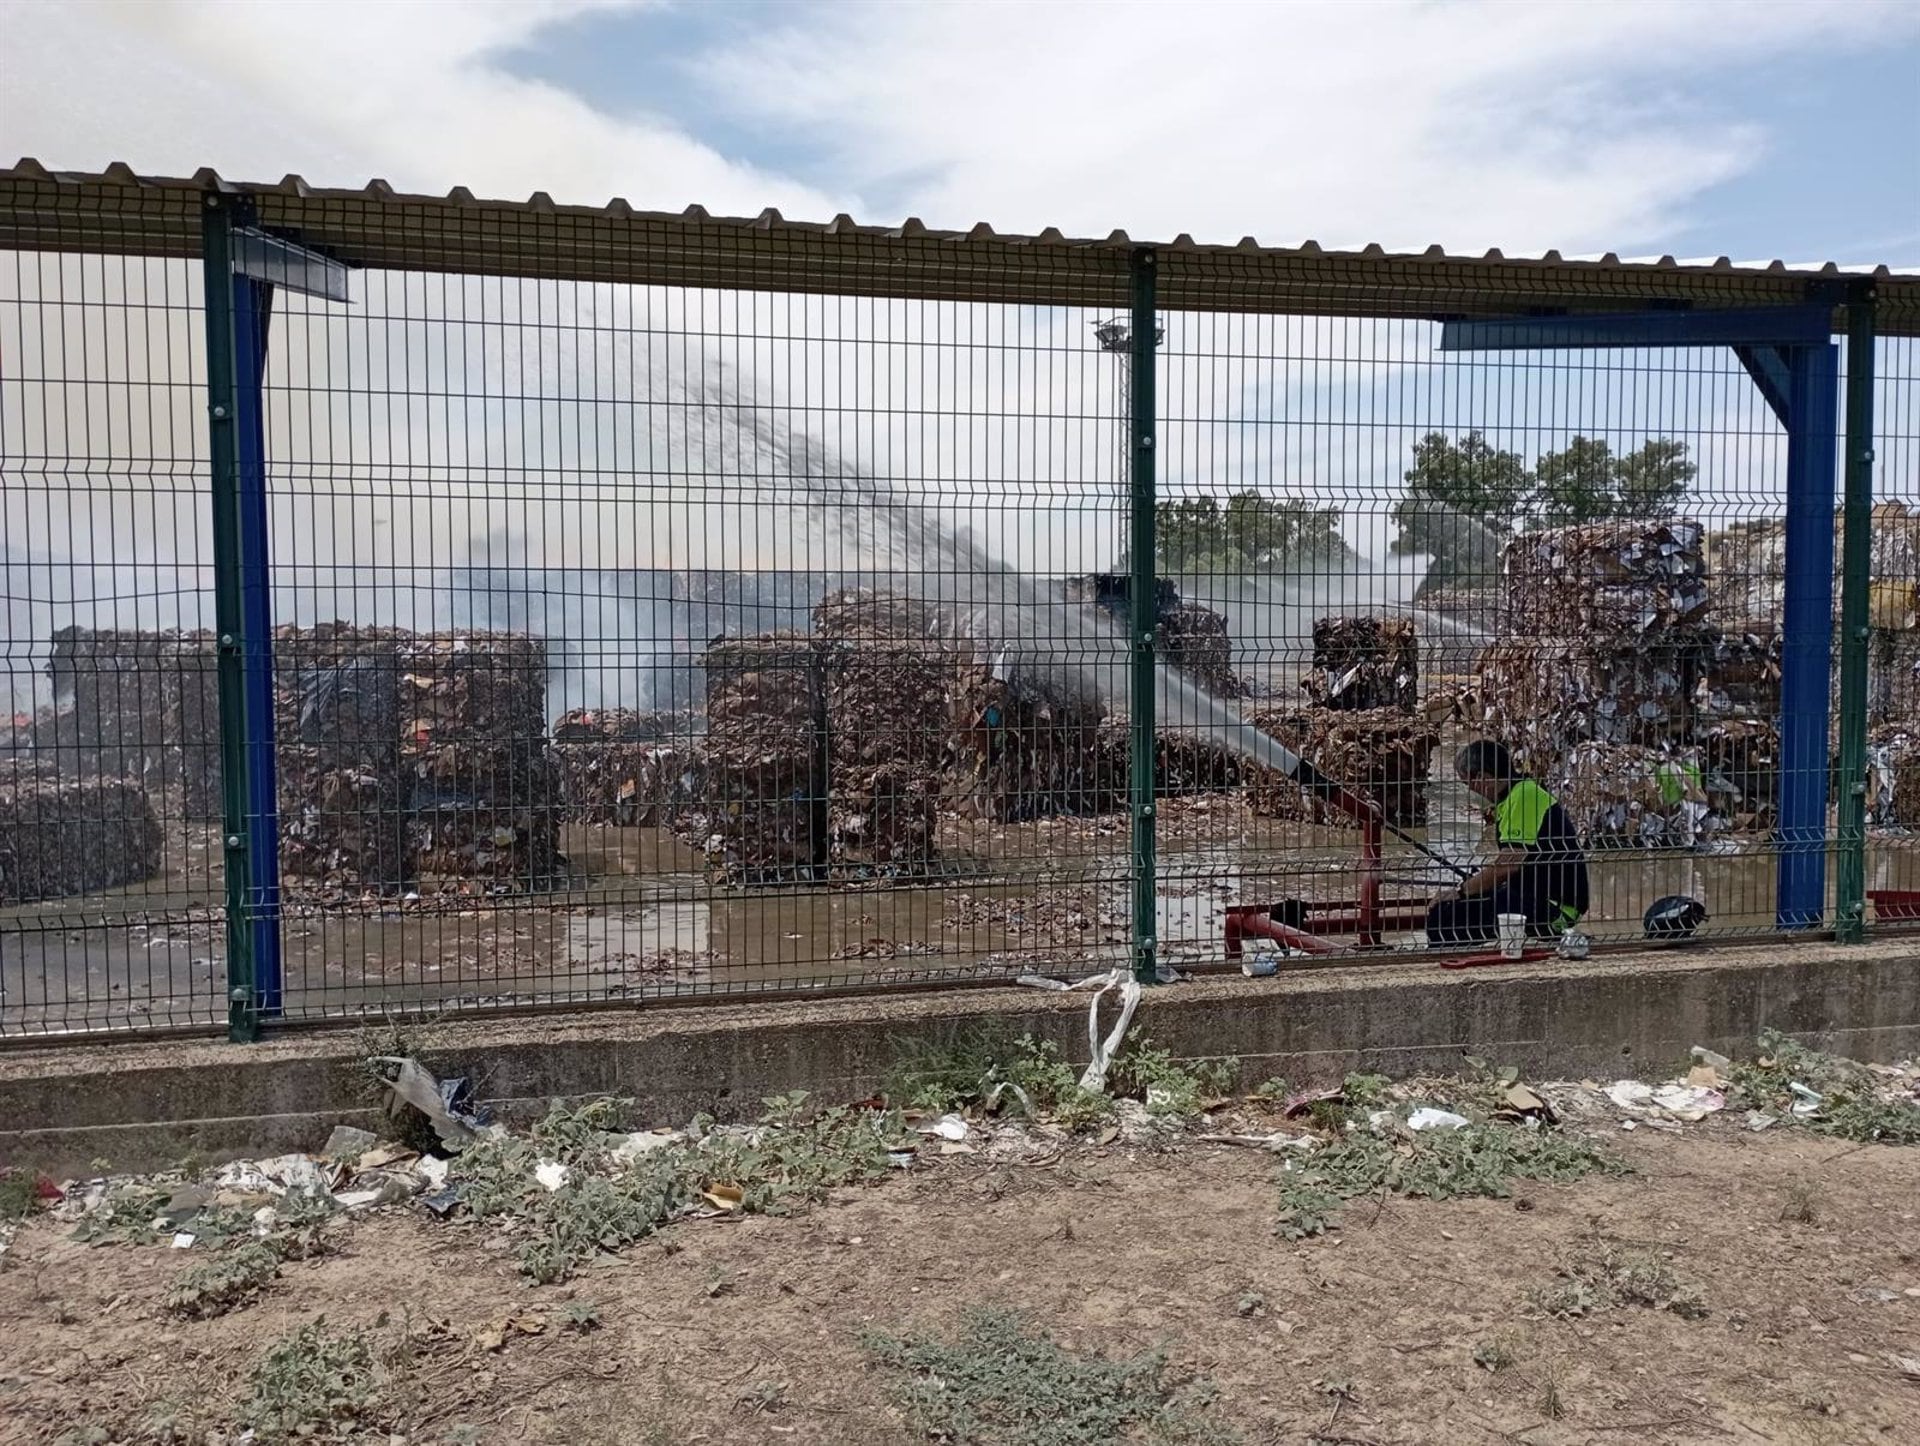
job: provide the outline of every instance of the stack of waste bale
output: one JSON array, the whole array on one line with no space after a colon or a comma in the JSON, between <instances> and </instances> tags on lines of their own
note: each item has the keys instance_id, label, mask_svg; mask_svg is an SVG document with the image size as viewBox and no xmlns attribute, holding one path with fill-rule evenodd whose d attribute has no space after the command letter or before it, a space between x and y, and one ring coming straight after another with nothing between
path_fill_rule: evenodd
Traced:
<instances>
[{"instance_id":1,"label":"stack of waste bale","mask_svg":"<svg viewBox=\"0 0 1920 1446\"><path fill-rule=\"evenodd\" d=\"M1239 786L1246 775L1239 759L1202 730L1191 728L1159 728L1155 741L1156 796L1183 797L1230 790ZM1123 806L1129 797L1132 750L1130 717L1122 711L1105 716L1098 725L1096 747L1098 766L1093 793L1110 807Z\"/></svg>"},{"instance_id":2,"label":"stack of waste bale","mask_svg":"<svg viewBox=\"0 0 1920 1446\"><path fill-rule=\"evenodd\" d=\"M401 721L400 758L408 789L407 845L420 875L441 880L516 882L532 887L548 887L561 870L558 844L559 796L545 733L546 651L544 641L525 634L477 631L413 635L398 640Z\"/></svg>"},{"instance_id":3,"label":"stack of waste bale","mask_svg":"<svg viewBox=\"0 0 1920 1446\"><path fill-rule=\"evenodd\" d=\"M1102 726L1109 712L1102 704L1056 689L1048 680L1028 674L1011 675L982 649L965 657L952 715L955 754L963 785L978 813L1001 823L1060 815L1103 813L1115 806L1128 773L1103 748Z\"/></svg>"},{"instance_id":4,"label":"stack of waste bale","mask_svg":"<svg viewBox=\"0 0 1920 1446\"><path fill-rule=\"evenodd\" d=\"M833 864L894 870L921 868L933 857L938 805L952 737L950 717L963 654L953 640L942 637L935 611L908 598L866 590L844 590L828 595L813 611L828 731L830 848Z\"/></svg>"},{"instance_id":5,"label":"stack of waste bale","mask_svg":"<svg viewBox=\"0 0 1920 1446\"><path fill-rule=\"evenodd\" d=\"M819 652L812 638L792 633L770 633L750 637L721 639L708 647L705 656L708 727L702 747L700 812L705 832L700 840L718 877L739 884L824 879L829 860L825 697Z\"/></svg>"},{"instance_id":6,"label":"stack of waste bale","mask_svg":"<svg viewBox=\"0 0 1920 1446\"><path fill-rule=\"evenodd\" d=\"M1875 827L1911 830L1920 827L1920 729L1903 725L1883 725L1870 731L1867 770L1867 822Z\"/></svg>"},{"instance_id":7,"label":"stack of waste bale","mask_svg":"<svg viewBox=\"0 0 1920 1446\"><path fill-rule=\"evenodd\" d=\"M1359 615L1322 617L1314 623L1312 667L1301 681L1311 706L1262 710L1249 720L1345 787L1378 803L1388 820L1401 827L1424 826L1427 812L1426 784L1439 730L1420 712L1417 635L1411 619ZM1249 803L1256 815L1349 826L1355 822L1283 776L1263 770L1249 770Z\"/></svg>"},{"instance_id":8,"label":"stack of waste bale","mask_svg":"<svg viewBox=\"0 0 1920 1446\"><path fill-rule=\"evenodd\" d=\"M164 815L191 820L218 819L223 808L216 644L213 634L203 631L90 629L74 626L54 631L47 667L58 708L36 741L69 776L131 778L141 783Z\"/></svg>"},{"instance_id":9,"label":"stack of waste bale","mask_svg":"<svg viewBox=\"0 0 1920 1446\"><path fill-rule=\"evenodd\" d=\"M700 748L691 714L668 711L604 708L571 710L554 723L551 750L565 821L583 824L611 824L623 827L669 827L696 804L699 793Z\"/></svg>"},{"instance_id":10,"label":"stack of waste bale","mask_svg":"<svg viewBox=\"0 0 1920 1446\"><path fill-rule=\"evenodd\" d=\"M1703 769L1706 800L1715 817L1724 818L1731 827L1742 832L1764 833L1773 827L1777 808L1780 770L1780 744L1777 724L1762 717L1727 717L1705 724L1698 732L1700 762Z\"/></svg>"},{"instance_id":11,"label":"stack of waste bale","mask_svg":"<svg viewBox=\"0 0 1920 1446\"><path fill-rule=\"evenodd\" d=\"M1691 750L1659 750L1645 746L1588 740L1576 744L1546 772L1547 787L1559 798L1584 834L1589 847L1692 847L1710 827L1711 805L1696 754Z\"/></svg>"},{"instance_id":12,"label":"stack of waste bale","mask_svg":"<svg viewBox=\"0 0 1920 1446\"><path fill-rule=\"evenodd\" d=\"M406 817L407 793L401 767L400 629L333 622L306 627L282 626L275 631L275 718L281 867L287 886L294 893L391 892L412 886L414 874Z\"/></svg>"},{"instance_id":13,"label":"stack of waste bale","mask_svg":"<svg viewBox=\"0 0 1920 1446\"><path fill-rule=\"evenodd\" d=\"M1248 691L1234 668L1232 640L1227 616L1216 609L1184 600L1173 583L1162 578L1155 583L1157 657L1218 696L1236 699ZM1066 585L1067 602L1092 605L1108 613L1123 630L1130 624L1132 581L1130 574L1091 574L1070 579Z\"/></svg>"},{"instance_id":14,"label":"stack of waste bale","mask_svg":"<svg viewBox=\"0 0 1920 1446\"><path fill-rule=\"evenodd\" d=\"M1711 606L1703 526L1689 518L1595 523L1525 534L1509 543L1504 557L1512 620L1527 630L1496 641L1482 652L1475 692L1479 728L1515 747L1524 766L1564 788L1563 800L1591 845L1689 843L1726 816L1709 821L1709 798L1696 735L1699 699L1715 704L1714 658L1722 663L1716 720L1743 715L1735 697L1763 698L1766 690L1766 649L1736 649L1706 624ZM1769 756L1772 746L1744 733L1742 745L1759 743L1757 757Z\"/></svg>"},{"instance_id":15,"label":"stack of waste bale","mask_svg":"<svg viewBox=\"0 0 1920 1446\"><path fill-rule=\"evenodd\" d=\"M144 787L132 778L63 778L51 767L13 758L0 763L0 905L76 896L129 885L148 879L161 868L163 835Z\"/></svg>"},{"instance_id":16,"label":"stack of waste bale","mask_svg":"<svg viewBox=\"0 0 1920 1446\"><path fill-rule=\"evenodd\" d=\"M1316 707L1258 711L1248 717L1252 724L1313 764L1323 775L1379 805L1387 821L1399 827L1423 827L1427 821L1427 781L1439 731L1423 717L1397 708L1356 710ZM1357 822L1282 774L1264 769L1248 769L1249 806L1257 816L1350 827Z\"/></svg>"}]
</instances>

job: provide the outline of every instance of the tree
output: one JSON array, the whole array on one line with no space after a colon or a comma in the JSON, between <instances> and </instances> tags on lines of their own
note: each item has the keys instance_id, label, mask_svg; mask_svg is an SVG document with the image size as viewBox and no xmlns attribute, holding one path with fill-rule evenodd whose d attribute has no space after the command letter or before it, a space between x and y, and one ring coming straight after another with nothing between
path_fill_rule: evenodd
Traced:
<instances>
[{"instance_id":1,"label":"tree","mask_svg":"<svg viewBox=\"0 0 1920 1446\"><path fill-rule=\"evenodd\" d=\"M1536 525L1554 527L1590 522L1619 515L1616 488L1617 463L1606 441L1575 435L1563 451L1542 453L1535 464L1531 509Z\"/></svg>"},{"instance_id":2,"label":"tree","mask_svg":"<svg viewBox=\"0 0 1920 1446\"><path fill-rule=\"evenodd\" d=\"M1688 456L1688 443L1675 438L1655 438L1615 461L1616 517L1655 518L1671 515L1684 499L1698 470Z\"/></svg>"},{"instance_id":3,"label":"tree","mask_svg":"<svg viewBox=\"0 0 1920 1446\"><path fill-rule=\"evenodd\" d=\"M1483 580L1498 572L1500 549L1524 511L1534 482L1519 453L1495 449L1477 429L1457 443L1438 432L1428 433L1415 444L1413 466L1403 475L1408 490L1392 511L1399 530L1392 546L1396 554L1427 554L1433 560L1423 589L1453 582Z\"/></svg>"},{"instance_id":4,"label":"tree","mask_svg":"<svg viewBox=\"0 0 1920 1446\"><path fill-rule=\"evenodd\" d=\"M1344 562L1354 555L1339 531L1340 510L1293 498L1273 499L1257 491L1247 490L1228 495L1224 506L1214 497L1184 498L1160 503L1156 510L1157 553L1160 565L1173 572L1206 573L1271 572L1306 563Z\"/></svg>"}]
</instances>

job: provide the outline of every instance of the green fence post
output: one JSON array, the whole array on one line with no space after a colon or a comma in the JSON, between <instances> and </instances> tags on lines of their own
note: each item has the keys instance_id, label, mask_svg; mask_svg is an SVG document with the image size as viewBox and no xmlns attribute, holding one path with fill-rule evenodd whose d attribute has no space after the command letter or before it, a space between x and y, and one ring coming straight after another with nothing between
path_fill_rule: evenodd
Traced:
<instances>
[{"instance_id":1,"label":"green fence post","mask_svg":"<svg viewBox=\"0 0 1920 1446\"><path fill-rule=\"evenodd\" d=\"M208 192L203 213L203 283L207 346L210 475L222 778L229 1038L240 1043L258 1039L259 1017L249 899L249 815L243 650L243 589L240 532L240 441L238 427L238 378L233 292L234 199Z\"/></svg>"},{"instance_id":2,"label":"green fence post","mask_svg":"<svg viewBox=\"0 0 1920 1446\"><path fill-rule=\"evenodd\" d=\"M1132 952L1134 977L1143 984L1157 981L1157 860L1155 811L1157 570L1155 441L1157 429L1156 368L1159 335L1156 311L1156 253L1150 248L1137 248L1131 257L1130 398L1130 541L1131 577L1128 616L1132 642L1129 710L1131 721Z\"/></svg>"},{"instance_id":3,"label":"green fence post","mask_svg":"<svg viewBox=\"0 0 1920 1446\"><path fill-rule=\"evenodd\" d=\"M1841 617L1842 644L1841 673L1839 844L1836 891L1836 933L1841 942L1859 942L1864 936L1866 864L1865 819L1869 672L1875 325L1874 292L1870 281L1852 285L1846 301L1847 322L1843 564Z\"/></svg>"}]
</instances>

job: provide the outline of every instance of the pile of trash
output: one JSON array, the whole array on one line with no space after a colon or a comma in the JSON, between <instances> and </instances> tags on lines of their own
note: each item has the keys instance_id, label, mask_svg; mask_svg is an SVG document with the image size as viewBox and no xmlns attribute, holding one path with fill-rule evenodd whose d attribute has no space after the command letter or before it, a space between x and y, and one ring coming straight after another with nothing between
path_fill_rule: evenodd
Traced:
<instances>
[{"instance_id":1,"label":"pile of trash","mask_svg":"<svg viewBox=\"0 0 1920 1446\"><path fill-rule=\"evenodd\" d=\"M1911 829L1920 826L1920 727L1892 725L1874 729L1869 738L1867 770L1867 822L1882 829Z\"/></svg>"},{"instance_id":2,"label":"pile of trash","mask_svg":"<svg viewBox=\"0 0 1920 1446\"><path fill-rule=\"evenodd\" d=\"M617 709L570 710L554 723L550 754L556 774L563 821L580 824L668 828L677 833L691 829L686 817L701 794L701 754L693 717L686 713Z\"/></svg>"},{"instance_id":3,"label":"pile of trash","mask_svg":"<svg viewBox=\"0 0 1920 1446\"><path fill-rule=\"evenodd\" d=\"M745 638L724 638L708 646L705 658L709 718L700 777L708 859L719 877L734 883L790 882L814 876L828 864L825 705L821 660L812 639L796 633L772 633Z\"/></svg>"},{"instance_id":4,"label":"pile of trash","mask_svg":"<svg viewBox=\"0 0 1920 1446\"><path fill-rule=\"evenodd\" d=\"M1411 618L1367 616L1326 616L1314 621L1312 668L1300 681L1315 707L1353 711L1394 710L1411 714L1418 704L1418 638Z\"/></svg>"},{"instance_id":5,"label":"pile of trash","mask_svg":"<svg viewBox=\"0 0 1920 1446\"><path fill-rule=\"evenodd\" d=\"M1524 533L1507 543L1503 569L1510 593L1535 636L1563 639L1592 638L1646 639L1702 620L1710 606L1704 527L1698 521L1679 518L1655 521L1609 521Z\"/></svg>"},{"instance_id":6,"label":"pile of trash","mask_svg":"<svg viewBox=\"0 0 1920 1446\"><path fill-rule=\"evenodd\" d=\"M1233 665L1232 641L1227 617L1222 612L1204 605L1182 601L1161 609L1156 626L1156 645L1161 658L1218 697L1231 698L1242 696L1246 690Z\"/></svg>"},{"instance_id":7,"label":"pile of trash","mask_svg":"<svg viewBox=\"0 0 1920 1446\"><path fill-rule=\"evenodd\" d=\"M33 747L67 776L128 778L142 785L167 819L218 820L223 804L215 637L207 631L94 629L68 625L52 632L47 668L57 708L35 721Z\"/></svg>"},{"instance_id":8,"label":"pile of trash","mask_svg":"<svg viewBox=\"0 0 1920 1446\"><path fill-rule=\"evenodd\" d=\"M1582 741L1654 746L1685 733L1701 657L1691 636L1678 643L1653 640L1614 644L1554 639L1506 639L1489 644L1480 654L1476 697L1481 713L1474 720L1509 742L1538 756L1556 754Z\"/></svg>"},{"instance_id":9,"label":"pile of trash","mask_svg":"<svg viewBox=\"0 0 1920 1446\"><path fill-rule=\"evenodd\" d=\"M1425 718L1392 707L1362 711L1318 708L1260 711L1249 714L1249 722L1313 763L1322 774L1379 805L1390 824L1411 829L1427 825L1427 782L1440 731ZM1325 800L1278 772L1249 769L1249 805L1256 816L1349 827L1356 823Z\"/></svg>"},{"instance_id":10,"label":"pile of trash","mask_svg":"<svg viewBox=\"0 0 1920 1446\"><path fill-rule=\"evenodd\" d=\"M1698 759L1690 750L1659 750L1635 745L1581 742L1565 753L1545 773L1546 784L1564 806L1589 847L1692 848L1711 830L1715 817Z\"/></svg>"},{"instance_id":11,"label":"pile of trash","mask_svg":"<svg viewBox=\"0 0 1920 1446\"><path fill-rule=\"evenodd\" d=\"M163 838L145 786L130 778L62 778L48 766L11 758L0 763L0 905L74 896L141 882L161 869Z\"/></svg>"}]
</instances>

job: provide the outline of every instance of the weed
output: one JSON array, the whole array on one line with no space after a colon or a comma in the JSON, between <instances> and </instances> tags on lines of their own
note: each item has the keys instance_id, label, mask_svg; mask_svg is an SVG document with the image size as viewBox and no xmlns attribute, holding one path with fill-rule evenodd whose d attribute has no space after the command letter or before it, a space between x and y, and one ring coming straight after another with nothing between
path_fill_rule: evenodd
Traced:
<instances>
[{"instance_id":1,"label":"weed","mask_svg":"<svg viewBox=\"0 0 1920 1446\"><path fill-rule=\"evenodd\" d=\"M1472 1197L1507 1198L1514 1178L1568 1183L1595 1173L1624 1174L1628 1166L1593 1143L1552 1131L1495 1124L1481 1124L1450 1131L1422 1132L1403 1142L1363 1133L1340 1138L1303 1159L1289 1161L1280 1178L1282 1207L1278 1232L1292 1240L1326 1232L1343 1201L1385 1193L1438 1200Z\"/></svg>"},{"instance_id":2,"label":"weed","mask_svg":"<svg viewBox=\"0 0 1920 1446\"><path fill-rule=\"evenodd\" d=\"M1472 1356L1475 1363L1490 1373L1496 1373L1513 1365L1517 1359L1518 1335L1511 1331L1504 1331L1477 1343Z\"/></svg>"},{"instance_id":3,"label":"weed","mask_svg":"<svg viewBox=\"0 0 1920 1446\"><path fill-rule=\"evenodd\" d=\"M1170 1381L1166 1358L1157 1352L1120 1360L1071 1354L1018 1315L1003 1310L981 1309L967 1313L954 1340L869 1333L861 1341L872 1362L890 1375L899 1402L926 1436L946 1441L991 1441L1008 1446L1095 1446L1136 1436L1160 1442L1222 1445L1238 1438L1202 1416L1212 1394L1201 1382L1180 1386Z\"/></svg>"},{"instance_id":4,"label":"weed","mask_svg":"<svg viewBox=\"0 0 1920 1446\"><path fill-rule=\"evenodd\" d=\"M1109 1083L1114 1095L1143 1099L1151 1113L1183 1119L1199 1114L1207 1101L1225 1093L1233 1086L1239 1070L1236 1060L1207 1060L1178 1063L1169 1051L1142 1039L1129 1044L1116 1059L1109 1073Z\"/></svg>"},{"instance_id":5,"label":"weed","mask_svg":"<svg viewBox=\"0 0 1920 1446\"><path fill-rule=\"evenodd\" d=\"M578 1300L567 1303L564 1313L566 1329L583 1334L599 1329L602 1323L602 1308L597 1302L586 1300Z\"/></svg>"},{"instance_id":6,"label":"weed","mask_svg":"<svg viewBox=\"0 0 1920 1446\"><path fill-rule=\"evenodd\" d=\"M1262 1295L1254 1292L1248 1292L1240 1297L1236 1305L1236 1314L1243 1318L1255 1318L1266 1315L1266 1304Z\"/></svg>"},{"instance_id":7,"label":"weed","mask_svg":"<svg viewBox=\"0 0 1920 1446\"><path fill-rule=\"evenodd\" d=\"M30 1212L35 1199L35 1182L32 1172L16 1169L0 1170L0 1220L22 1219Z\"/></svg>"},{"instance_id":8,"label":"weed","mask_svg":"<svg viewBox=\"0 0 1920 1446\"><path fill-rule=\"evenodd\" d=\"M269 1348L252 1372L250 1397L242 1406L242 1423L261 1442L278 1442L323 1435L344 1435L371 1420L377 1396L373 1350L364 1335L329 1332L322 1319L304 1325Z\"/></svg>"},{"instance_id":9,"label":"weed","mask_svg":"<svg viewBox=\"0 0 1920 1446\"><path fill-rule=\"evenodd\" d=\"M1920 1144L1920 1106L1884 1096L1873 1073L1856 1062L1809 1048L1776 1031L1767 1030L1758 1039L1759 1054L1754 1059L1735 1062L1729 1070L1734 1093L1750 1107L1776 1112L1785 1122L1858 1143ZM1810 1088L1823 1097L1818 1111L1809 1117L1793 1114L1794 1084Z\"/></svg>"},{"instance_id":10,"label":"weed","mask_svg":"<svg viewBox=\"0 0 1920 1446\"><path fill-rule=\"evenodd\" d=\"M1709 1313L1697 1285L1679 1276L1667 1255L1651 1250L1618 1251L1608 1247L1595 1258L1564 1267L1554 1285L1531 1292L1532 1304L1543 1313L1560 1318L1591 1315L1614 1307L1632 1306L1669 1311L1687 1320L1702 1319Z\"/></svg>"},{"instance_id":11,"label":"weed","mask_svg":"<svg viewBox=\"0 0 1920 1446\"><path fill-rule=\"evenodd\" d=\"M281 1257L266 1244L248 1244L218 1255L182 1274L164 1301L168 1311L191 1318L207 1318L222 1315L257 1296L277 1275Z\"/></svg>"},{"instance_id":12,"label":"weed","mask_svg":"<svg viewBox=\"0 0 1920 1446\"><path fill-rule=\"evenodd\" d=\"M1558 1373L1553 1367L1549 1366L1546 1372L1545 1384L1542 1394L1541 1411L1551 1422L1563 1419L1566 1414L1565 1404L1560 1392Z\"/></svg>"},{"instance_id":13,"label":"weed","mask_svg":"<svg viewBox=\"0 0 1920 1446\"><path fill-rule=\"evenodd\" d=\"M1282 1077L1274 1076L1262 1081L1251 1093L1250 1098L1263 1103L1283 1104L1291 1097L1289 1082Z\"/></svg>"},{"instance_id":14,"label":"weed","mask_svg":"<svg viewBox=\"0 0 1920 1446\"><path fill-rule=\"evenodd\" d=\"M485 1437L480 1427L465 1423L457 1423L449 1428L447 1438L448 1446L480 1446Z\"/></svg>"},{"instance_id":15,"label":"weed","mask_svg":"<svg viewBox=\"0 0 1920 1446\"><path fill-rule=\"evenodd\" d=\"M1817 1188L1809 1181L1796 1181L1788 1186L1780 1214L1781 1220L1789 1223L1814 1224L1819 1216Z\"/></svg>"},{"instance_id":16,"label":"weed","mask_svg":"<svg viewBox=\"0 0 1920 1446\"><path fill-rule=\"evenodd\" d=\"M1110 1116L1114 1107L1108 1096L1081 1089L1076 1072L1053 1041L988 1029L973 1029L940 1044L918 1041L901 1043L884 1083L885 1098L905 1108L945 1113L973 1108L1047 1116L1071 1131L1090 1129Z\"/></svg>"},{"instance_id":17,"label":"weed","mask_svg":"<svg viewBox=\"0 0 1920 1446\"><path fill-rule=\"evenodd\" d=\"M716 1264L709 1267L703 1293L709 1298L716 1298L732 1290L733 1281L732 1272Z\"/></svg>"},{"instance_id":18,"label":"weed","mask_svg":"<svg viewBox=\"0 0 1920 1446\"><path fill-rule=\"evenodd\" d=\"M127 1182L110 1188L98 1205L79 1220L72 1234L73 1239L91 1244L152 1244L158 1237L157 1223L172 1197L171 1189L138 1182Z\"/></svg>"}]
</instances>

